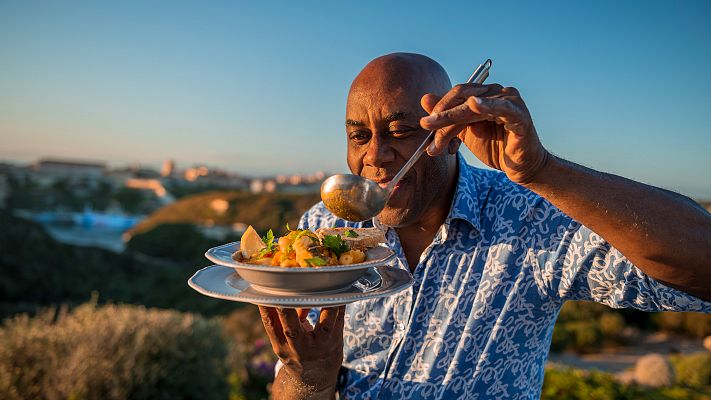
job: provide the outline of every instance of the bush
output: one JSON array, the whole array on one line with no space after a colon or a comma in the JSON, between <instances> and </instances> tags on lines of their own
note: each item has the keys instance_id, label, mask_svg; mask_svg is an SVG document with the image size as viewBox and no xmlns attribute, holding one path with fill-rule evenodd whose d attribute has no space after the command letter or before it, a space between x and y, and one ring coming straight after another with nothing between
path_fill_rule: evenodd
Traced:
<instances>
[{"instance_id":1,"label":"bush","mask_svg":"<svg viewBox=\"0 0 711 400\"><path fill-rule=\"evenodd\" d=\"M573 321L565 323L557 323L554 328L551 348L553 351L572 350L578 352L584 352L597 349L602 343L603 336L597 323L594 321Z\"/></svg>"},{"instance_id":2,"label":"bush","mask_svg":"<svg viewBox=\"0 0 711 400\"><path fill-rule=\"evenodd\" d=\"M191 260L204 263L203 255L206 250L211 247L215 246L219 243L205 238L192 224L164 224L156 227L146 232L135 235L131 239L127 244L127 250L135 251L150 256L181 262Z\"/></svg>"},{"instance_id":3,"label":"bush","mask_svg":"<svg viewBox=\"0 0 711 400\"><path fill-rule=\"evenodd\" d=\"M141 257L129 251L119 254L97 248L73 246L56 242L36 223L14 217L0 210L0 263L0 318L23 312L34 313L44 307L66 304L73 306L87 301L93 292L98 292L103 300L111 300L115 302L139 304L149 307L169 308L209 315L225 314L239 307L237 303L206 297L189 288L186 281L199 268L210 263L202 257L206 248L196 249L190 260L157 260ZM170 243L172 247L186 248Z\"/></svg>"},{"instance_id":4,"label":"bush","mask_svg":"<svg viewBox=\"0 0 711 400\"><path fill-rule=\"evenodd\" d=\"M569 301L564 304L559 314L554 330L551 347L552 351L570 350L580 352L595 350L606 344L618 345L625 344L637 329L648 325L649 314L634 310L617 310L598 303L582 301Z\"/></svg>"},{"instance_id":5,"label":"bush","mask_svg":"<svg viewBox=\"0 0 711 400\"><path fill-rule=\"evenodd\" d=\"M705 352L702 352L689 355L674 355L670 356L670 360L676 372L676 379L679 384L700 388L706 387L711 390L711 353Z\"/></svg>"},{"instance_id":6,"label":"bush","mask_svg":"<svg viewBox=\"0 0 711 400\"><path fill-rule=\"evenodd\" d=\"M545 373L544 383L540 399L570 400L585 399L611 400L632 398L628 390L622 385L618 383L608 374L597 372L591 372L569 369L547 369Z\"/></svg>"},{"instance_id":7,"label":"bush","mask_svg":"<svg viewBox=\"0 0 711 400\"><path fill-rule=\"evenodd\" d=\"M601 400L634 400L639 399L662 400L711 400L708 388L688 388L680 386L658 389L649 389L634 385L624 385L616 381L613 375L601 372L570 369L547 368L545 374L541 397L542 400L586 400L590 399Z\"/></svg>"},{"instance_id":8,"label":"bush","mask_svg":"<svg viewBox=\"0 0 711 400\"><path fill-rule=\"evenodd\" d=\"M232 390L238 392L245 398L251 399L268 398L267 387L274 377L274 369L277 359L272 350L267 336L262 325L260 316L257 307L253 305L248 305L240 309L234 311L225 317L221 317L223 328L227 337L232 339L232 346L228 360L228 364L233 372L230 378Z\"/></svg>"},{"instance_id":9,"label":"bush","mask_svg":"<svg viewBox=\"0 0 711 400\"><path fill-rule=\"evenodd\" d=\"M657 328L666 332L686 334L698 338L702 338L711 334L711 314L707 314L691 312L662 312L653 315L652 320Z\"/></svg>"},{"instance_id":10,"label":"bush","mask_svg":"<svg viewBox=\"0 0 711 400\"><path fill-rule=\"evenodd\" d=\"M66 399L70 398L133 399L226 399L228 392L225 359L227 350L219 324L191 314L183 314L173 311L162 311L134 306L126 306L85 304L70 312L48 310L33 318L23 315L6 320L0 331L0 399Z\"/></svg>"},{"instance_id":11,"label":"bush","mask_svg":"<svg viewBox=\"0 0 711 400\"><path fill-rule=\"evenodd\" d=\"M601 335L607 340L619 343L624 341L623 336L623 331L626 325L624 318L620 314L611 312L605 312L598 318Z\"/></svg>"}]
</instances>

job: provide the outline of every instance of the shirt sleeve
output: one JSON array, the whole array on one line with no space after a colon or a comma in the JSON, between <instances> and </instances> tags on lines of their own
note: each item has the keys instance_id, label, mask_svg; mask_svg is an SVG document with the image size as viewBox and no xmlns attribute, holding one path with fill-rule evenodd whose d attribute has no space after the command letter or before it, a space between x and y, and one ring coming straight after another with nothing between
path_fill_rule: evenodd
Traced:
<instances>
[{"instance_id":1,"label":"shirt sleeve","mask_svg":"<svg viewBox=\"0 0 711 400\"><path fill-rule=\"evenodd\" d=\"M711 303L679 290L665 285L650 277L632 263L620 252L597 234L585 226L568 218L568 224L559 225L557 231L553 234L555 238L551 246L541 251L534 251L533 259L537 272L536 279L548 294L561 301L570 300L586 300L598 302L613 308L633 308L647 312L668 311L691 311L711 313Z\"/></svg>"}]
</instances>

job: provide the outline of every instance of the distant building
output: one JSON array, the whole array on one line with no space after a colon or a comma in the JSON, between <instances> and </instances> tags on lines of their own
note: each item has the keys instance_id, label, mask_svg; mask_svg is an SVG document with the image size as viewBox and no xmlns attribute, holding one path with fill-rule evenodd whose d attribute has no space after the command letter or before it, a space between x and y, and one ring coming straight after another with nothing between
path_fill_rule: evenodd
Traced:
<instances>
[{"instance_id":1,"label":"distant building","mask_svg":"<svg viewBox=\"0 0 711 400\"><path fill-rule=\"evenodd\" d=\"M305 194L320 193L321 183L317 182L318 183L313 183L309 184L305 183L296 185L284 185L279 187L278 191L283 193L300 194Z\"/></svg>"},{"instance_id":2,"label":"distant building","mask_svg":"<svg viewBox=\"0 0 711 400\"><path fill-rule=\"evenodd\" d=\"M274 193L277 189L277 185L276 181L272 180L253 179L250 183L249 189L253 193Z\"/></svg>"},{"instance_id":3,"label":"distant building","mask_svg":"<svg viewBox=\"0 0 711 400\"><path fill-rule=\"evenodd\" d=\"M52 159L41 159L33 165L33 170L42 175L58 178L77 178L100 179L106 173L106 164L97 162L86 162Z\"/></svg>"},{"instance_id":4,"label":"distant building","mask_svg":"<svg viewBox=\"0 0 711 400\"><path fill-rule=\"evenodd\" d=\"M104 178L106 171L106 164L98 162L88 162L67 160L49 159L42 159L31 166L32 175L32 179L42 187L48 187L59 181L67 181L74 186L74 190L80 191L87 189L96 188L99 182Z\"/></svg>"},{"instance_id":5,"label":"distant building","mask_svg":"<svg viewBox=\"0 0 711 400\"><path fill-rule=\"evenodd\" d=\"M207 176L210 171L208 167L204 166L195 166L197 167L192 167L185 170L184 175L184 179L190 182L195 182L201 177Z\"/></svg>"},{"instance_id":6,"label":"distant building","mask_svg":"<svg viewBox=\"0 0 711 400\"><path fill-rule=\"evenodd\" d=\"M162 204L169 204L175 201L175 198L165 188L160 180L156 179L130 178L125 181L125 187L133 189L148 190L153 192Z\"/></svg>"},{"instance_id":7,"label":"distant building","mask_svg":"<svg viewBox=\"0 0 711 400\"><path fill-rule=\"evenodd\" d=\"M161 175L163 177L168 177L172 176L175 171L175 163L172 159L169 159L165 160L162 166Z\"/></svg>"}]
</instances>

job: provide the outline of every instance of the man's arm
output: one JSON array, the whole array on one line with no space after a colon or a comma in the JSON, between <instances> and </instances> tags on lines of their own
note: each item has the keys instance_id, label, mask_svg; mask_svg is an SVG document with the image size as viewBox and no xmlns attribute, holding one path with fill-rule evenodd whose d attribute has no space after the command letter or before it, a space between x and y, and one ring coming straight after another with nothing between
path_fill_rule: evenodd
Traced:
<instances>
[{"instance_id":1,"label":"man's arm","mask_svg":"<svg viewBox=\"0 0 711 400\"><path fill-rule=\"evenodd\" d=\"M646 274L663 283L706 300L711 300L711 215L683 196L616 176L597 172L552 156L541 144L528 110L517 89L496 84L487 85L468 84L456 86L442 98L429 94L422 97L422 106L430 115L421 119L422 128L437 129L437 135L428 150L429 155L438 155L457 136L484 163L505 173L510 180L526 187L545 198L571 217L594 231L616 248Z\"/></svg>"},{"instance_id":2,"label":"man's arm","mask_svg":"<svg viewBox=\"0 0 711 400\"><path fill-rule=\"evenodd\" d=\"M664 284L684 291L705 300L711 300L711 215L693 201L681 195L613 175L598 172L550 155L547 162L525 187L545 198L568 215L603 237L649 276Z\"/></svg>"}]
</instances>

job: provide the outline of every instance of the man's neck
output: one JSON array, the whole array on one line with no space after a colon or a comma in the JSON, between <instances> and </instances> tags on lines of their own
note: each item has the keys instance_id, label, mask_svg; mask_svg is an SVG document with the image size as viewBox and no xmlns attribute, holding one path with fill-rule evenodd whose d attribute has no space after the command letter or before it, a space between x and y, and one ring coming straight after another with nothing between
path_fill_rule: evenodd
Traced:
<instances>
[{"instance_id":1,"label":"man's neck","mask_svg":"<svg viewBox=\"0 0 711 400\"><path fill-rule=\"evenodd\" d=\"M411 272L413 272L418 264L422 254L427 247L433 240L439 229L447 217L453 202L453 198L456 190L459 171L458 170L458 162L453 169L453 173L449 174L446 194L435 198L417 222L404 227L395 228L397 233Z\"/></svg>"}]
</instances>

